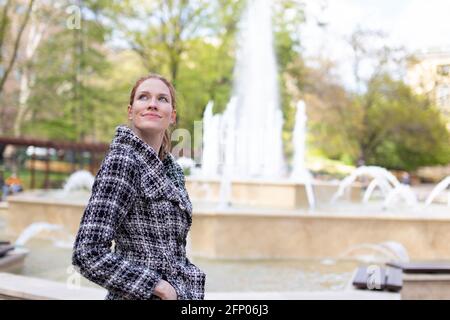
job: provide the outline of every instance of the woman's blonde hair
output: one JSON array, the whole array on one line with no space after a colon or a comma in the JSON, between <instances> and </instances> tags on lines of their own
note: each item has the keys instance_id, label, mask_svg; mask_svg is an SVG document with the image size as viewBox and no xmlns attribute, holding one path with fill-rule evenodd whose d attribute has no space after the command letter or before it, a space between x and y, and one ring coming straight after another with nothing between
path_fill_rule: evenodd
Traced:
<instances>
[{"instance_id":1,"label":"woman's blonde hair","mask_svg":"<svg viewBox=\"0 0 450 320\"><path fill-rule=\"evenodd\" d=\"M173 110L176 111L176 94L175 89L171 82L164 77L158 74L152 73L148 75L140 78L136 82L131 91L130 96L130 106L134 105L133 104L136 92L141 83L149 79L157 79L163 82L169 89L171 97L172 105ZM158 156L162 161L166 156L171 151L170 128L167 128L164 133L163 139L158 155Z\"/></svg>"}]
</instances>

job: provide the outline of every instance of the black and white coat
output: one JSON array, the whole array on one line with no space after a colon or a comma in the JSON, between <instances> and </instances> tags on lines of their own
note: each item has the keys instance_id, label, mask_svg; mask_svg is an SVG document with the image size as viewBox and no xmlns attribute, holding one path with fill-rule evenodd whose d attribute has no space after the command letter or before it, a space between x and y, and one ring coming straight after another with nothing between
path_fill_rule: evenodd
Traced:
<instances>
[{"instance_id":1,"label":"black and white coat","mask_svg":"<svg viewBox=\"0 0 450 320\"><path fill-rule=\"evenodd\" d=\"M206 275L186 257L186 238L192 222L192 205L186 190L183 171L170 153L161 161L153 149L126 126L119 126L105 158L96 176L91 196L82 218L74 246L72 262L83 276L109 290L106 299L159 299L154 293L155 286L160 279L165 279L175 288L179 300L196 299L203 299Z\"/></svg>"}]
</instances>

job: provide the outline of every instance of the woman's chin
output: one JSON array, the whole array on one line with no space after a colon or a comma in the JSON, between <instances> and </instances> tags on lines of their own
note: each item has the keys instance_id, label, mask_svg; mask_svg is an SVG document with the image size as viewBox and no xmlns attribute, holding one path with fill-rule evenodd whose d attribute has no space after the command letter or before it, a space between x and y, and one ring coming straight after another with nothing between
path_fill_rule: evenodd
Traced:
<instances>
[{"instance_id":1,"label":"woman's chin","mask_svg":"<svg viewBox=\"0 0 450 320\"><path fill-rule=\"evenodd\" d=\"M142 131L147 132L152 132L157 133L162 132L166 129L155 123L148 121L148 122L137 124L139 125L135 125L136 128Z\"/></svg>"}]
</instances>

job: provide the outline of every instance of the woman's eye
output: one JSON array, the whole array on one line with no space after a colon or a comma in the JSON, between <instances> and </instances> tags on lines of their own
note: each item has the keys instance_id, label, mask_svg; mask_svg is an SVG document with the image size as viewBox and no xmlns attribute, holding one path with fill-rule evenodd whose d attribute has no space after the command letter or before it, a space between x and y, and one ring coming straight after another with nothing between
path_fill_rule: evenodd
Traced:
<instances>
[{"instance_id":1,"label":"woman's eye","mask_svg":"<svg viewBox=\"0 0 450 320\"><path fill-rule=\"evenodd\" d=\"M160 97L160 101L168 102L168 99L165 97Z\"/></svg>"},{"instance_id":2,"label":"woman's eye","mask_svg":"<svg viewBox=\"0 0 450 320\"><path fill-rule=\"evenodd\" d=\"M146 100L147 96L145 95L140 95L138 99L140 100L144 100L144 97Z\"/></svg>"}]
</instances>

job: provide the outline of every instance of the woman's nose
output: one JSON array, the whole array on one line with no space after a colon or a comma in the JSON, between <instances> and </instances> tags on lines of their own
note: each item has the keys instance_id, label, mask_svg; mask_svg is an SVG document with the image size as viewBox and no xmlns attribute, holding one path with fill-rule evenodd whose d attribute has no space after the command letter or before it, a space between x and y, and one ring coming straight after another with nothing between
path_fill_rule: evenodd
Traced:
<instances>
[{"instance_id":1,"label":"woman's nose","mask_svg":"<svg viewBox=\"0 0 450 320\"><path fill-rule=\"evenodd\" d=\"M151 98L149 101L148 108L158 108L158 103L156 98Z\"/></svg>"}]
</instances>

